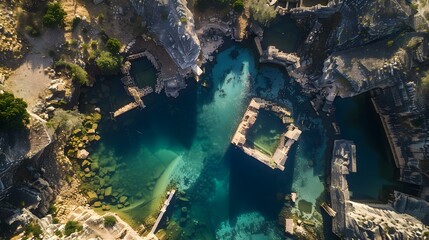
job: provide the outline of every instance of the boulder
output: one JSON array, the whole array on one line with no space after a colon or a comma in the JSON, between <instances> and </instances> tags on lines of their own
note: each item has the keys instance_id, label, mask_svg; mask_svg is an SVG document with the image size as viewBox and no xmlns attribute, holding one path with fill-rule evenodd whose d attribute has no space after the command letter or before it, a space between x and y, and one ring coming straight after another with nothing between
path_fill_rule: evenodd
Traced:
<instances>
[{"instance_id":1,"label":"boulder","mask_svg":"<svg viewBox=\"0 0 429 240\"><path fill-rule=\"evenodd\" d=\"M91 164L88 160L84 160L81 165L81 167L85 168L86 167L90 166Z\"/></svg>"},{"instance_id":2,"label":"boulder","mask_svg":"<svg viewBox=\"0 0 429 240\"><path fill-rule=\"evenodd\" d=\"M113 195L112 194L112 187L107 187L105 190L104 195L105 197Z\"/></svg>"},{"instance_id":3,"label":"boulder","mask_svg":"<svg viewBox=\"0 0 429 240\"><path fill-rule=\"evenodd\" d=\"M88 198L90 202L96 201L98 198L97 193L93 191L91 191L87 193Z\"/></svg>"},{"instance_id":4,"label":"boulder","mask_svg":"<svg viewBox=\"0 0 429 240\"><path fill-rule=\"evenodd\" d=\"M91 170L94 171L98 171L99 170L99 166L98 162L93 162L91 165Z\"/></svg>"},{"instance_id":5,"label":"boulder","mask_svg":"<svg viewBox=\"0 0 429 240\"><path fill-rule=\"evenodd\" d=\"M105 180L104 179L100 179L100 186L103 187L104 187L105 183Z\"/></svg>"},{"instance_id":6,"label":"boulder","mask_svg":"<svg viewBox=\"0 0 429 240\"><path fill-rule=\"evenodd\" d=\"M80 149L82 150L79 150L76 157L79 159L83 159L82 160L87 158L89 156L89 152L84 149Z\"/></svg>"},{"instance_id":7,"label":"boulder","mask_svg":"<svg viewBox=\"0 0 429 240\"><path fill-rule=\"evenodd\" d=\"M125 196L121 196L119 199L119 203L123 204L127 201L127 197Z\"/></svg>"}]
</instances>

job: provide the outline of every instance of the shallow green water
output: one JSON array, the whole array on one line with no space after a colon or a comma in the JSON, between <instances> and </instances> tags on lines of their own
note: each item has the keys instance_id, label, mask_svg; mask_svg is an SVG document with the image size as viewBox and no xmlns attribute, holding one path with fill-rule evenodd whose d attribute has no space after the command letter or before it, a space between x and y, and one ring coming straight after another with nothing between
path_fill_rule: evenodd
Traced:
<instances>
[{"instance_id":1,"label":"shallow green water","mask_svg":"<svg viewBox=\"0 0 429 240\"><path fill-rule=\"evenodd\" d=\"M258 117L254 125L250 128L248 133L247 138L253 145L267 154L272 156L274 153L280 142L280 136L285 132L286 128L279 117L272 113L262 109L259 112Z\"/></svg>"}]
</instances>

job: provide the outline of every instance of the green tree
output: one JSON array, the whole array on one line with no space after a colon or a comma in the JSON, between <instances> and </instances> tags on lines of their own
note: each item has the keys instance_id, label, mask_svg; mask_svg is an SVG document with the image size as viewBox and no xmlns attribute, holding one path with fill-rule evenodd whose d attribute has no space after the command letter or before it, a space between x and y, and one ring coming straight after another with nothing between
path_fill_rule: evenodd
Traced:
<instances>
[{"instance_id":1,"label":"green tree","mask_svg":"<svg viewBox=\"0 0 429 240\"><path fill-rule=\"evenodd\" d=\"M68 221L65 226L64 233L67 236L71 235L72 233L81 231L83 229L82 225L78 224L80 223L76 221Z\"/></svg>"},{"instance_id":2,"label":"green tree","mask_svg":"<svg viewBox=\"0 0 429 240\"><path fill-rule=\"evenodd\" d=\"M26 110L27 104L22 98L15 98L13 94L6 92L2 93L4 94L0 94L0 130L18 129L23 127L24 125L29 123L29 115Z\"/></svg>"},{"instance_id":3,"label":"green tree","mask_svg":"<svg viewBox=\"0 0 429 240\"><path fill-rule=\"evenodd\" d=\"M41 234L42 236L43 232L40 226L36 223L30 223L26 225L25 230L25 235L28 236L31 234L34 238L35 239L42 239Z\"/></svg>"},{"instance_id":4,"label":"green tree","mask_svg":"<svg viewBox=\"0 0 429 240\"><path fill-rule=\"evenodd\" d=\"M113 227L116 223L117 221L116 217L112 216L105 216L104 219L104 226L107 228Z\"/></svg>"},{"instance_id":5,"label":"green tree","mask_svg":"<svg viewBox=\"0 0 429 240\"><path fill-rule=\"evenodd\" d=\"M54 66L55 68L60 67L65 68L66 71L70 73L71 77L72 80L76 83L78 83L82 85L87 85L89 81L88 78L88 73L80 66L76 64L68 62L62 61L57 61Z\"/></svg>"},{"instance_id":6,"label":"green tree","mask_svg":"<svg viewBox=\"0 0 429 240\"><path fill-rule=\"evenodd\" d=\"M112 75L117 73L120 69L120 65L121 61L119 57L115 56L111 53L106 51L102 51L98 57L96 58L95 63L101 74L106 75Z\"/></svg>"},{"instance_id":7,"label":"green tree","mask_svg":"<svg viewBox=\"0 0 429 240\"><path fill-rule=\"evenodd\" d=\"M121 44L119 40L115 38L112 38L108 39L108 40L106 44L107 49L113 54L118 54L120 50L121 46Z\"/></svg>"},{"instance_id":8,"label":"green tree","mask_svg":"<svg viewBox=\"0 0 429 240\"><path fill-rule=\"evenodd\" d=\"M66 13L59 3L58 2L56 3L52 3L48 4L47 10L42 20L43 20L43 24L48 27L51 28L64 25L65 16L67 15Z\"/></svg>"}]
</instances>

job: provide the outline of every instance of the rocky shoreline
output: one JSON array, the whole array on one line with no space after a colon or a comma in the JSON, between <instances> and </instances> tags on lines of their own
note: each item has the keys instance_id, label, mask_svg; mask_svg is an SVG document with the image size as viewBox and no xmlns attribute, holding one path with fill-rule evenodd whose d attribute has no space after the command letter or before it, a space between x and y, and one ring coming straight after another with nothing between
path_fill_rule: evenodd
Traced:
<instances>
[{"instance_id":1,"label":"rocky shoreline","mask_svg":"<svg viewBox=\"0 0 429 240\"><path fill-rule=\"evenodd\" d=\"M409 196L398 192L394 192L395 200L392 204L374 205L354 202L349 198L347 185L339 185L332 181L347 182L343 175L346 168L351 169L345 162L337 163L334 156L332 163L340 168L332 167L330 191L332 206L337 214L333 219L333 230L340 237L365 239L380 236L419 238L426 234L427 228L422 224L429 210L425 201L429 195L426 160L428 156L426 139L428 132L427 110L418 99L417 87L422 83L412 72L429 62L428 35L415 25L413 8L404 0L389 0L386 7L378 1L331 0L328 4L288 9L279 5L275 6L279 14L287 12L296 20L308 24L310 30L305 41L296 53L287 54L271 46L264 50L260 45L264 29L249 21L247 14L231 14L232 21L221 21L215 18L194 23L194 19L185 1L177 0L166 6L152 6L156 1L146 2L144 7L137 1L130 2L141 16L148 9L169 9L171 22L168 26L155 23L160 16L151 16L147 23L157 38L157 42L145 35L128 44L126 53L130 54L146 50L152 53L160 70L158 78L158 93L163 88L168 96L177 97L180 90L186 87L184 77L193 74L198 77L201 73L199 67L213 60L213 55L223 43L223 37L230 36L240 42L245 36L258 35L255 39L260 55L260 62L279 64L303 87L303 91L313 96L315 110L320 113L332 114L335 96L349 97L371 90L374 105L381 118L395 158L395 163L401 174L400 180L418 185L421 190L419 196ZM63 112L60 108L75 105L80 88L58 69L45 68L46 75L51 76L49 90L42 94L46 98L35 106L30 130L14 137L28 140L8 148L9 136L0 136L2 147L1 153L7 164L0 169L0 201L10 197L10 190L14 184L11 180L15 174L30 175L28 185L17 187L15 191L29 196L21 213L9 200L0 206L7 223L22 231L24 225L35 221L41 226L45 237L57 239L56 229L64 229L67 221L77 221L83 224L83 230L62 239L79 239L95 237L108 238L112 236L124 239L140 239L140 235L118 217L109 213L104 216L114 216L118 222L114 228L103 227L103 217L91 210L90 206L109 212L112 203L119 209L132 205L130 198L122 191L111 187L109 181L116 168L101 168L96 160L92 159L88 147L101 139L96 130L100 119L99 109L94 109L93 115L83 116L77 113ZM49 131L45 121L57 118L74 118L74 123L59 123ZM9 32L11 38L19 44L11 45L10 51L20 52L24 47L13 32ZM297 226L298 234L312 236L317 235ZM175 29L177 34L168 38L165 29ZM407 206L417 204L421 212L412 211ZM333 20L334 26L327 23L326 19ZM0 85L5 80L0 72ZM55 212L50 204L55 200ZM411 222L413 228L403 228ZM175 38L183 33L186 38ZM371 9L381 9L385 11L375 12ZM6 17L12 16L10 12L6 12ZM173 24L171 19L180 20ZM25 171L18 170L25 165ZM417 17L422 17L421 9ZM411 82L409 76L416 77ZM400 129L405 124L410 127ZM412 27L415 31L409 32Z\"/></svg>"}]
</instances>

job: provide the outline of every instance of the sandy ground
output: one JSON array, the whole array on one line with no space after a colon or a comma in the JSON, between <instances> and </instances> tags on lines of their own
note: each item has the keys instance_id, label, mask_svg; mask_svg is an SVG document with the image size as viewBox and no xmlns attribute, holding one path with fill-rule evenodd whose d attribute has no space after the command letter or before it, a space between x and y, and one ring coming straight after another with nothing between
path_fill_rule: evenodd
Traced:
<instances>
[{"instance_id":1,"label":"sandy ground","mask_svg":"<svg viewBox=\"0 0 429 240\"><path fill-rule=\"evenodd\" d=\"M35 105L39 97L50 85L50 78L44 74L43 69L52 65L52 60L48 55L48 51L54 49L56 45L63 41L63 34L57 30L47 30L41 37L36 39L32 38L27 38L32 46L32 49L24 58L23 64L15 70L13 74L5 81L5 90L12 92L16 96L24 99L28 104L28 109Z\"/></svg>"}]
</instances>

